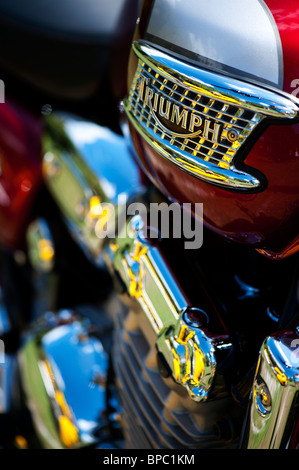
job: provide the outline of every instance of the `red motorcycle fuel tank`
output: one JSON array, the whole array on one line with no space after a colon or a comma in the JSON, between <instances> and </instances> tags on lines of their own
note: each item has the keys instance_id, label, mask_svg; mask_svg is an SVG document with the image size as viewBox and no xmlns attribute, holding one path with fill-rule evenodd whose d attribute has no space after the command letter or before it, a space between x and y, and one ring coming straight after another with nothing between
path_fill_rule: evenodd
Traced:
<instances>
[{"instance_id":1,"label":"red motorcycle fuel tank","mask_svg":"<svg viewBox=\"0 0 299 470\"><path fill-rule=\"evenodd\" d=\"M298 50L299 26L298 3L294 0L243 1L230 0L225 3L215 0L209 2L190 0L183 2L154 0L145 1L136 31L130 59L128 78L129 93L125 101L125 109L129 118L132 136L141 165L149 177L168 199L184 203L203 202L205 226L230 240L252 246L271 258L282 258L299 250L298 222L299 210L299 126L298 119L299 57Z\"/></svg>"}]
</instances>

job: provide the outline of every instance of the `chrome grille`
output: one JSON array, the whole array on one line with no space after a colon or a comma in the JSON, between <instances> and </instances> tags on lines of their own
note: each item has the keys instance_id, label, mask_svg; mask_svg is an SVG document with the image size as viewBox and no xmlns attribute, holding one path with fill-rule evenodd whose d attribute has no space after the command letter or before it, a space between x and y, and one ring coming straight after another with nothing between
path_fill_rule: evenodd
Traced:
<instances>
[{"instance_id":1,"label":"chrome grille","mask_svg":"<svg viewBox=\"0 0 299 470\"><path fill-rule=\"evenodd\" d=\"M193 156L217 166L228 169L232 160L247 138L259 122L265 117L261 114L248 111L237 106L229 105L222 101L204 95L204 91L200 94L177 85L174 81L163 79L163 76L158 74L155 69L148 66L140 60L132 87L128 98L130 105L128 109L147 129L154 139L158 134L162 141L168 142L180 151L182 150ZM174 137L169 133L162 130L152 114L149 106L144 106L138 97L141 77L150 82L154 91L161 93L175 103L178 103L191 112L196 112L209 118L213 124L220 123L224 126L219 143L215 143L210 137L204 138L199 137L193 138ZM240 133L238 140L234 142L230 142L226 135L231 129L235 129Z\"/></svg>"},{"instance_id":2,"label":"chrome grille","mask_svg":"<svg viewBox=\"0 0 299 470\"><path fill-rule=\"evenodd\" d=\"M237 441L226 442L215 435L211 416L215 417L219 410L219 402L215 407L215 402L199 404L191 404L189 397L183 397L182 393L170 388L167 383L167 379L163 379L154 360L156 352L155 346L145 336L140 328L136 325L137 317L145 318L131 311L127 316L119 314L115 331L113 357L114 364L123 410L123 423L127 448L157 449L170 448L186 449L191 448L211 448L236 447ZM209 420L209 427L202 424L207 416ZM225 400L224 409L229 408L229 404Z\"/></svg>"},{"instance_id":3,"label":"chrome grille","mask_svg":"<svg viewBox=\"0 0 299 470\"><path fill-rule=\"evenodd\" d=\"M263 176L241 165L245 155L242 149L260 123L268 118L276 119L291 120L297 117L298 105L292 97L281 92L270 91L229 78L212 73L182 62L142 42L134 42L133 49L138 58L138 66L128 95L124 102L125 111L134 126L144 139L160 154L185 171L200 179L227 187L243 190L261 189Z\"/></svg>"}]
</instances>

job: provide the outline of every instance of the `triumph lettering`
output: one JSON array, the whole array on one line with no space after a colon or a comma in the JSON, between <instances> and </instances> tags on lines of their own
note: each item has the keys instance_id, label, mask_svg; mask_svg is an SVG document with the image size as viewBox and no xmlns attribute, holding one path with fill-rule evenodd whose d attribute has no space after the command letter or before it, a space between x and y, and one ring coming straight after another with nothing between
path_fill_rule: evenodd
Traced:
<instances>
[{"instance_id":1,"label":"triumph lettering","mask_svg":"<svg viewBox=\"0 0 299 470\"><path fill-rule=\"evenodd\" d=\"M202 126L201 125L202 123L202 119L197 115L193 113L191 115L189 128L190 132L194 133L194 127Z\"/></svg>"},{"instance_id":2,"label":"triumph lettering","mask_svg":"<svg viewBox=\"0 0 299 470\"><path fill-rule=\"evenodd\" d=\"M187 126L188 111L184 109L183 109L180 114L180 110L178 106L177 105L173 105L173 109L171 119L171 121L176 123L178 126L182 120L182 126L185 130Z\"/></svg>"},{"instance_id":3,"label":"triumph lettering","mask_svg":"<svg viewBox=\"0 0 299 470\"><path fill-rule=\"evenodd\" d=\"M144 108L148 107L157 123L164 132L168 132L170 135L180 137L189 137L199 135L206 139L210 140L215 143L218 143L221 136L222 128L220 124L214 123L202 117L196 112L187 108L174 103L172 100L168 100L150 86L150 80L140 75L137 80L135 86L138 92L137 101L142 101Z\"/></svg>"},{"instance_id":4,"label":"triumph lettering","mask_svg":"<svg viewBox=\"0 0 299 470\"><path fill-rule=\"evenodd\" d=\"M211 126L211 122L206 120L205 122L204 129L203 137L207 139L209 138L209 135L212 135L212 139L211 140L216 143L218 142L219 134L221 128L219 124L215 124L213 129L209 126Z\"/></svg>"},{"instance_id":5,"label":"triumph lettering","mask_svg":"<svg viewBox=\"0 0 299 470\"><path fill-rule=\"evenodd\" d=\"M169 120L170 108L171 103L170 101L166 101L166 106L164 109L164 103L165 99L162 97L160 97L159 115L164 118L167 118L165 119Z\"/></svg>"},{"instance_id":6,"label":"triumph lettering","mask_svg":"<svg viewBox=\"0 0 299 470\"><path fill-rule=\"evenodd\" d=\"M149 102L152 98L153 96L153 90L151 88L147 87L146 88L144 104L145 107L148 106L150 107Z\"/></svg>"}]
</instances>

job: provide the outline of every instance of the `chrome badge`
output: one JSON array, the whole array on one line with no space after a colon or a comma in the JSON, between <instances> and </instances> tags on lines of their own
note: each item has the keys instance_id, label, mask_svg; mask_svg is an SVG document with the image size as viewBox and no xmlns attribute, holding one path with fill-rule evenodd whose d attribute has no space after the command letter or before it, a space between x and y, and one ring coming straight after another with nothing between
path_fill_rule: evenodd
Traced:
<instances>
[{"instance_id":1,"label":"chrome badge","mask_svg":"<svg viewBox=\"0 0 299 470\"><path fill-rule=\"evenodd\" d=\"M133 50L139 60L130 91L124 103L125 110L133 125L143 138L161 155L185 171L202 180L229 188L241 190L258 190L261 185L261 179L256 171L242 167L242 148L258 125L267 118L282 119L293 119L297 116L298 106L289 95L271 91L233 79L215 74L180 61L140 41L133 43Z\"/></svg>"},{"instance_id":2,"label":"chrome badge","mask_svg":"<svg viewBox=\"0 0 299 470\"><path fill-rule=\"evenodd\" d=\"M171 370L172 375L175 381L186 388L191 398L195 401L203 401L207 399L212 385L216 370L215 348L211 339L204 332L201 328L192 326L186 320L187 309L181 313L179 318L175 324L162 330L159 335L157 341L157 348L163 355Z\"/></svg>"}]
</instances>

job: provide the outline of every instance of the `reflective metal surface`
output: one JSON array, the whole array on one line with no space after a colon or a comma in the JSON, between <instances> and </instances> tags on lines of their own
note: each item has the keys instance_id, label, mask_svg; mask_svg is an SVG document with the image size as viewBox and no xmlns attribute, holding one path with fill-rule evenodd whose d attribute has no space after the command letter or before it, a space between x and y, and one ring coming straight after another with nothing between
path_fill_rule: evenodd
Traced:
<instances>
[{"instance_id":1,"label":"reflective metal surface","mask_svg":"<svg viewBox=\"0 0 299 470\"><path fill-rule=\"evenodd\" d=\"M0 286L0 338L11 330L11 321L10 321L6 307L4 303L2 289Z\"/></svg>"},{"instance_id":2,"label":"reflective metal surface","mask_svg":"<svg viewBox=\"0 0 299 470\"><path fill-rule=\"evenodd\" d=\"M48 272L52 270L54 265L55 259L55 251L54 242L52 237L51 232L45 219L39 218L39 219L31 223L27 231L28 254L32 265L36 270L44 272Z\"/></svg>"},{"instance_id":3,"label":"reflective metal surface","mask_svg":"<svg viewBox=\"0 0 299 470\"><path fill-rule=\"evenodd\" d=\"M208 396L216 370L215 347L212 341L200 328L192 327L187 323L183 311L180 316L176 324L169 328L164 328L157 339L157 346L171 368L173 376L177 382L182 384L188 391L191 397L196 401L205 400Z\"/></svg>"},{"instance_id":4,"label":"reflective metal surface","mask_svg":"<svg viewBox=\"0 0 299 470\"><path fill-rule=\"evenodd\" d=\"M293 429L295 423L296 411L298 404L299 378L299 336L293 331L285 331L267 338L264 342L261 349L260 356L252 391L251 405L245 430L242 446L251 449L278 449L287 448Z\"/></svg>"},{"instance_id":5,"label":"reflective metal surface","mask_svg":"<svg viewBox=\"0 0 299 470\"><path fill-rule=\"evenodd\" d=\"M45 133L43 145L44 152L43 165L44 175L49 189L54 199L58 205L73 235L85 252L94 262L100 257L102 244L101 231L102 226L106 224L110 216L117 216L117 207L123 203L131 194L139 191L141 187L138 169L134 163L125 137L114 133L109 129L73 116L53 113L45 117ZM105 204L115 204L115 215L107 213Z\"/></svg>"},{"instance_id":6,"label":"reflective metal surface","mask_svg":"<svg viewBox=\"0 0 299 470\"><path fill-rule=\"evenodd\" d=\"M200 179L229 188L244 190L256 190L262 187L263 177L253 169L242 167L241 159L245 158L244 149L261 123L271 119L292 120L297 117L298 105L295 97L279 92L274 92L260 87L212 73L181 61L143 42L143 41L133 43L133 50L139 60L137 69L128 96L124 102L125 109L130 120L142 137L161 155L185 171Z\"/></svg>"},{"instance_id":7,"label":"reflective metal surface","mask_svg":"<svg viewBox=\"0 0 299 470\"><path fill-rule=\"evenodd\" d=\"M4 355L4 359L2 362L2 355L0 352L0 415L6 415L10 414L13 410L13 399L18 392L17 387L18 383L17 378L17 360L15 355L8 353ZM1 428L1 434L3 431Z\"/></svg>"},{"instance_id":8,"label":"reflective metal surface","mask_svg":"<svg viewBox=\"0 0 299 470\"><path fill-rule=\"evenodd\" d=\"M156 346L158 350L162 354L170 369L173 379L184 387L192 399L198 402L207 399L215 376L217 367L215 356L217 348L227 348L231 346L227 338L214 337L195 323L193 325L185 316L189 306L187 299L172 274L158 247L153 245L145 239L141 217L137 215L133 219L129 217L127 224L117 238L106 247L104 254L106 262L112 271L116 272L123 282L130 297L137 301L147 317L156 336Z\"/></svg>"},{"instance_id":9,"label":"reflective metal surface","mask_svg":"<svg viewBox=\"0 0 299 470\"><path fill-rule=\"evenodd\" d=\"M108 366L108 353L104 350L99 331L94 323L88 319L89 312L86 306L81 312L87 311L86 317L74 311L64 310L54 313L50 312L39 318L35 325L31 336L26 342L21 351L20 358L22 381L29 408L31 412L36 430L44 448L81 448L88 445L96 445L101 437L100 432L105 433L107 416L105 414L107 406L106 397L106 386ZM106 325L106 339L108 339L110 324L103 317L103 333ZM99 318L102 312L97 311Z\"/></svg>"}]
</instances>

